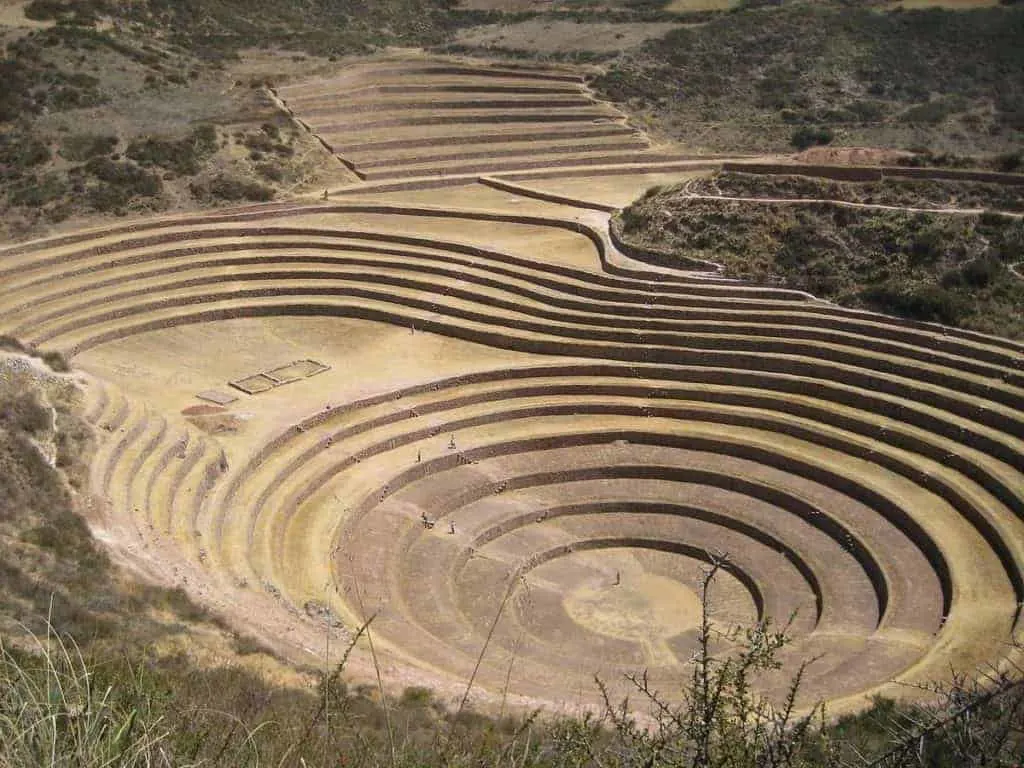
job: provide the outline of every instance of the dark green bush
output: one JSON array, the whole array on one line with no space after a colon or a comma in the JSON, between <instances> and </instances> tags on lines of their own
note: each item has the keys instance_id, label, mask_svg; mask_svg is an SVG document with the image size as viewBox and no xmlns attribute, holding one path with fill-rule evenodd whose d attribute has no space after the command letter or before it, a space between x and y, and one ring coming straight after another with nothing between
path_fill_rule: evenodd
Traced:
<instances>
[{"instance_id":1,"label":"dark green bush","mask_svg":"<svg viewBox=\"0 0 1024 768\"><path fill-rule=\"evenodd\" d=\"M135 199L142 198L157 198L163 193L163 183L159 176L142 168L130 161L116 161L107 157L96 157L86 163L80 170L100 182L88 184L85 189L88 202L96 210L104 212L122 210Z\"/></svg>"},{"instance_id":2,"label":"dark green bush","mask_svg":"<svg viewBox=\"0 0 1024 768\"><path fill-rule=\"evenodd\" d=\"M207 202L220 201L242 201L263 202L272 200L276 193L274 189L257 182L221 174L211 179L190 183L190 191L196 199Z\"/></svg>"},{"instance_id":3,"label":"dark green bush","mask_svg":"<svg viewBox=\"0 0 1024 768\"><path fill-rule=\"evenodd\" d=\"M985 256L973 260L964 265L961 269L964 283L975 288L984 288L996 281L1005 267L998 259L990 256Z\"/></svg>"},{"instance_id":4,"label":"dark green bush","mask_svg":"<svg viewBox=\"0 0 1024 768\"><path fill-rule=\"evenodd\" d=\"M24 13L27 18L35 20L55 20L59 22L72 22L78 24L87 24L94 23L100 15L107 10L106 3L102 0L32 0L24 6Z\"/></svg>"},{"instance_id":5,"label":"dark green bush","mask_svg":"<svg viewBox=\"0 0 1024 768\"><path fill-rule=\"evenodd\" d=\"M70 371L71 367L66 357L61 352L52 350L40 353L40 359L50 367L55 372L65 373Z\"/></svg>"},{"instance_id":6,"label":"dark green bush","mask_svg":"<svg viewBox=\"0 0 1024 768\"><path fill-rule=\"evenodd\" d=\"M263 123L261 126L261 131L275 141L280 141L281 135L278 126L271 123Z\"/></svg>"},{"instance_id":7,"label":"dark green bush","mask_svg":"<svg viewBox=\"0 0 1024 768\"><path fill-rule=\"evenodd\" d=\"M62 40L55 30L46 30L45 34L20 38L6 44L6 56L0 62L0 122L14 122L46 110L55 111L97 105L105 101L106 97L99 89L99 80L93 76L59 67L46 59L45 48L59 46Z\"/></svg>"},{"instance_id":8,"label":"dark green bush","mask_svg":"<svg viewBox=\"0 0 1024 768\"><path fill-rule=\"evenodd\" d=\"M48 144L40 138L21 131L0 133L0 178L9 178L22 170L35 167L47 162L51 159L51 154Z\"/></svg>"},{"instance_id":9,"label":"dark green bush","mask_svg":"<svg viewBox=\"0 0 1024 768\"><path fill-rule=\"evenodd\" d=\"M65 159L74 162L83 162L97 156L110 154L118 144L118 137L111 135L99 135L88 133L71 134L63 139L58 154Z\"/></svg>"},{"instance_id":10,"label":"dark green bush","mask_svg":"<svg viewBox=\"0 0 1024 768\"><path fill-rule=\"evenodd\" d=\"M873 100L858 100L845 105L845 109L850 115L854 121L869 122L874 122L882 120L887 113L888 107L884 102Z\"/></svg>"},{"instance_id":11,"label":"dark green bush","mask_svg":"<svg viewBox=\"0 0 1024 768\"><path fill-rule=\"evenodd\" d=\"M817 127L803 126L794 131L789 142L796 148L801 150L818 145L826 145L832 142L834 138L834 134L832 130L826 127Z\"/></svg>"},{"instance_id":12,"label":"dark green bush","mask_svg":"<svg viewBox=\"0 0 1024 768\"><path fill-rule=\"evenodd\" d=\"M939 228L927 228L918 232L913 238L909 251L912 264L933 263L941 257L944 251L945 233Z\"/></svg>"},{"instance_id":13,"label":"dark green bush","mask_svg":"<svg viewBox=\"0 0 1024 768\"><path fill-rule=\"evenodd\" d=\"M39 174L28 174L10 185L8 192L8 199L11 204L40 209L50 203L61 200L69 193L70 187L65 177L61 174L54 172L48 172Z\"/></svg>"},{"instance_id":14,"label":"dark green bush","mask_svg":"<svg viewBox=\"0 0 1024 768\"><path fill-rule=\"evenodd\" d=\"M51 411L40 402L34 392L20 392L10 397L0 404L0 426L6 429L19 431L28 434L32 434L47 431L51 426Z\"/></svg>"},{"instance_id":15,"label":"dark green bush","mask_svg":"<svg viewBox=\"0 0 1024 768\"><path fill-rule=\"evenodd\" d=\"M1020 309L1024 304L1024 284L1006 266L1024 262L1024 220L991 211L976 217L941 213L845 207L828 203L743 205L715 200L713 196L836 200L909 208L994 205L1012 210L1020 208L1020 192L1017 186L975 182L889 179L869 182L843 182L799 176L776 176L725 172L689 181L685 193L677 188L649 191L616 216L628 244L678 256L680 264L693 257L721 264L728 276L759 284L780 285L806 291L834 302L1016 338L1024 332Z\"/></svg>"},{"instance_id":16,"label":"dark green bush","mask_svg":"<svg viewBox=\"0 0 1024 768\"><path fill-rule=\"evenodd\" d=\"M264 153L268 154L272 153L284 157L288 157L294 155L294 149L280 140L280 134L274 126L267 124L258 132L245 134L242 140L243 144L250 150L250 158L259 159ZM269 127L273 131L267 131Z\"/></svg>"},{"instance_id":17,"label":"dark green bush","mask_svg":"<svg viewBox=\"0 0 1024 768\"><path fill-rule=\"evenodd\" d=\"M1012 219L1004 214L996 211L986 210L979 216L979 225L986 227L1000 227L1005 225L1011 223Z\"/></svg>"},{"instance_id":18,"label":"dark green bush","mask_svg":"<svg viewBox=\"0 0 1024 768\"><path fill-rule=\"evenodd\" d=\"M0 334L0 350L19 352L27 352L25 345L18 339L7 334Z\"/></svg>"},{"instance_id":19,"label":"dark green bush","mask_svg":"<svg viewBox=\"0 0 1024 768\"><path fill-rule=\"evenodd\" d=\"M172 139L152 136L133 140L129 144L125 155L143 166L157 166L174 172L181 175L194 175L201 170L203 162L217 150L217 134L214 126L206 124L196 127L187 137L180 139Z\"/></svg>"},{"instance_id":20,"label":"dark green bush","mask_svg":"<svg viewBox=\"0 0 1024 768\"><path fill-rule=\"evenodd\" d=\"M962 97L950 97L937 99L909 108L898 117L900 121L908 123L940 123L952 114L962 111L966 108L967 104Z\"/></svg>"},{"instance_id":21,"label":"dark green bush","mask_svg":"<svg viewBox=\"0 0 1024 768\"><path fill-rule=\"evenodd\" d=\"M860 297L866 304L879 311L904 317L929 322L938 322L948 325L958 325L966 310L963 300L955 294L939 285L928 285L911 288L899 285L884 284L869 287L862 291Z\"/></svg>"},{"instance_id":22,"label":"dark green bush","mask_svg":"<svg viewBox=\"0 0 1024 768\"><path fill-rule=\"evenodd\" d=\"M284 173L282 168L274 163L270 162L264 162L256 165L255 170L260 176L271 182L281 182L284 178Z\"/></svg>"},{"instance_id":23,"label":"dark green bush","mask_svg":"<svg viewBox=\"0 0 1024 768\"><path fill-rule=\"evenodd\" d=\"M781 2L778 8L718 14L699 25L683 26L622 56L591 83L600 94L615 101L642 107L659 127L684 142L692 140L692 125L716 125L702 135L701 144L717 151L749 151L782 150L793 131L786 126L856 124L856 141L886 147L901 132L909 142L912 130L961 153L983 145L1000 152L1015 138L1000 131L1024 124L1024 45L1024 15L1017 10L990 8L954 13L939 10L892 13L881 12L882 2L824 1ZM966 132L961 122L947 120L951 115L972 114L977 125Z\"/></svg>"},{"instance_id":24,"label":"dark green bush","mask_svg":"<svg viewBox=\"0 0 1024 768\"><path fill-rule=\"evenodd\" d=\"M1024 151L1018 150L1019 151L999 155L996 160L996 169L1002 172L1017 172L1024 168Z\"/></svg>"}]
</instances>

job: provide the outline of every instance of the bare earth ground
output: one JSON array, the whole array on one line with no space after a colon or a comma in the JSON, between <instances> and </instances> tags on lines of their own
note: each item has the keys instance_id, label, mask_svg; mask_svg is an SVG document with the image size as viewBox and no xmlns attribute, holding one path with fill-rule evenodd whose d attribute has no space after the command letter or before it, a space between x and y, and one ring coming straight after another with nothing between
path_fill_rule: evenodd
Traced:
<instances>
[{"instance_id":1,"label":"bare earth ground","mask_svg":"<svg viewBox=\"0 0 1024 768\"><path fill-rule=\"evenodd\" d=\"M5 27L33 29L44 28L53 24L53 22L47 21L39 21L26 18L24 14L24 8L28 1L22 2L18 0L3 0L0 4L0 26Z\"/></svg>"},{"instance_id":2,"label":"bare earth ground","mask_svg":"<svg viewBox=\"0 0 1024 768\"><path fill-rule=\"evenodd\" d=\"M37 241L0 251L0 330L67 353L88 378L89 416L103 442L93 465L94 529L123 562L150 578L178 586L290 659L333 659L368 618L388 686L428 685L457 701L478 662L474 702L576 709L596 703L595 673L624 694L623 673L646 668L662 690L673 690L686 674L700 609L695 590L710 558L727 554L730 564L712 592L711 615L721 626L791 620L784 670L760 681L767 695L778 695L801 659L819 657L805 681L806 702L827 697L834 712L861 705L873 694L907 695L905 686L999 657L1014 632L1024 558L1021 345L833 307L801 293L734 284L705 266L676 270L617 249L609 234L610 213L651 185L685 180L714 162L653 146L609 106L590 100L576 70L471 65L455 59L392 55L275 88L283 105L367 181L344 183L290 202L111 223L63 240ZM229 384L308 359L327 370L248 394ZM371 656L361 642L348 667L357 680L373 675ZM215 413L198 393L224 403Z\"/></svg>"},{"instance_id":3,"label":"bare earth ground","mask_svg":"<svg viewBox=\"0 0 1024 768\"><path fill-rule=\"evenodd\" d=\"M717 10L724 10L738 5L738 0L671 0L665 7L666 10L677 12Z\"/></svg>"},{"instance_id":4,"label":"bare earth ground","mask_svg":"<svg viewBox=\"0 0 1024 768\"><path fill-rule=\"evenodd\" d=\"M473 10L498 10L506 12L537 11L550 10L556 0L464 0L460 3L460 7Z\"/></svg>"},{"instance_id":5,"label":"bare earth ground","mask_svg":"<svg viewBox=\"0 0 1024 768\"><path fill-rule=\"evenodd\" d=\"M908 9L915 9L935 7L947 8L952 10L985 7L990 7L998 5L998 0L900 0L892 5Z\"/></svg>"},{"instance_id":6,"label":"bare earth ground","mask_svg":"<svg viewBox=\"0 0 1024 768\"><path fill-rule=\"evenodd\" d=\"M793 159L799 162L810 164L835 165L898 165L901 159L912 156L912 153L900 150L884 149L865 147L814 147L796 154Z\"/></svg>"}]
</instances>

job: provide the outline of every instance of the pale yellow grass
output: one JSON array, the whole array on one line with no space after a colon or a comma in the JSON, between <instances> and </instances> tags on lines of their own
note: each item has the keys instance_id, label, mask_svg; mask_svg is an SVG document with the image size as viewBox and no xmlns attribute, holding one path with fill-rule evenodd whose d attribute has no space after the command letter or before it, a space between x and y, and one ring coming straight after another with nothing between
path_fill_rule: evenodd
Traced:
<instances>
[{"instance_id":1,"label":"pale yellow grass","mask_svg":"<svg viewBox=\"0 0 1024 768\"><path fill-rule=\"evenodd\" d=\"M966 10L975 8L992 7L1000 5L998 0L900 0L900 2L893 3L893 7L901 7L905 9L919 9L935 7L953 10Z\"/></svg>"},{"instance_id":2,"label":"pale yellow grass","mask_svg":"<svg viewBox=\"0 0 1024 768\"><path fill-rule=\"evenodd\" d=\"M467 29L456 36L457 43L474 46L487 46L512 50L526 50L547 53L571 50L601 52L612 52L635 47L651 39L662 37L678 25L670 22L604 23L579 23L569 20L552 20L545 17L512 24L497 24Z\"/></svg>"},{"instance_id":3,"label":"pale yellow grass","mask_svg":"<svg viewBox=\"0 0 1024 768\"><path fill-rule=\"evenodd\" d=\"M641 173L619 176L584 176L568 177L536 178L517 181L518 185L546 193L579 198L623 208L639 196L647 189L654 186L676 184L707 173L702 170L685 171L669 172L671 173Z\"/></svg>"},{"instance_id":4,"label":"pale yellow grass","mask_svg":"<svg viewBox=\"0 0 1024 768\"><path fill-rule=\"evenodd\" d=\"M672 12L685 12L719 10L725 10L733 7L739 4L739 0L673 0L665 6L665 10Z\"/></svg>"},{"instance_id":5,"label":"pale yellow grass","mask_svg":"<svg viewBox=\"0 0 1024 768\"><path fill-rule=\"evenodd\" d=\"M495 10L510 13L514 12L548 10L554 5L553 0L464 0L459 4L461 8L472 10Z\"/></svg>"}]
</instances>

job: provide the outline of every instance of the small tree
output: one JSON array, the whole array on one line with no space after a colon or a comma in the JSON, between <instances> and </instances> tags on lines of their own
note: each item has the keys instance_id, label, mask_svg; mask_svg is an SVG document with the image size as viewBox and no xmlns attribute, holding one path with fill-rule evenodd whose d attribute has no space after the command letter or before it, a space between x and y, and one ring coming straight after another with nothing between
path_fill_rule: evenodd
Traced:
<instances>
[{"instance_id":1,"label":"small tree","mask_svg":"<svg viewBox=\"0 0 1024 768\"><path fill-rule=\"evenodd\" d=\"M703 576L701 586L702 614L690 678L680 704L669 703L651 687L646 673L627 677L639 693L651 706L655 721L652 728L643 727L631 714L628 700L614 707L602 682L597 680L605 700L605 713L618 739L621 766L677 766L688 768L791 768L815 765L823 768L837 764L821 739L824 709L820 703L799 714L795 704L808 662L802 664L788 685L783 701L777 705L753 692L754 678L760 673L779 669L778 653L788 642L784 628L776 630L766 620L748 629L719 629L710 619L709 604L710 588L719 570L728 565L724 558L716 558ZM719 638L740 645L737 651L720 657L712 649Z\"/></svg>"},{"instance_id":2,"label":"small tree","mask_svg":"<svg viewBox=\"0 0 1024 768\"><path fill-rule=\"evenodd\" d=\"M877 757L856 763L870 768L964 768L987 766L994 768L1019 768L1024 762L1024 670L1011 661L1002 669L992 668L978 676L956 673L949 681L919 686L929 703L892 709L885 719L892 746Z\"/></svg>"},{"instance_id":3,"label":"small tree","mask_svg":"<svg viewBox=\"0 0 1024 768\"><path fill-rule=\"evenodd\" d=\"M834 134L832 130L826 127L819 127L803 126L794 131L791 137L791 145L800 150L803 150L813 146L830 144L834 138Z\"/></svg>"}]
</instances>

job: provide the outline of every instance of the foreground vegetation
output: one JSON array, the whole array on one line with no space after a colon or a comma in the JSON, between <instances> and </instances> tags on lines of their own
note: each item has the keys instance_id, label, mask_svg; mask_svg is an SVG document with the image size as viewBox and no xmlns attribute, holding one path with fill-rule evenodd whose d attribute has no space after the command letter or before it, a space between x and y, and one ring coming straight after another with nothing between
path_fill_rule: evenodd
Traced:
<instances>
[{"instance_id":1,"label":"foreground vegetation","mask_svg":"<svg viewBox=\"0 0 1024 768\"><path fill-rule=\"evenodd\" d=\"M201 668L184 656L160 657L138 651L114 657L82 649L69 637L49 631L18 648L0 640L0 740L6 745L0 764L6 768L49 766L443 766L509 765L524 768L548 766L723 768L755 768L869 766L956 768L972 765L1015 768L1024 745L1024 688L1019 669L987 675L980 684L962 677L932 691L933 704L910 706L879 699L866 712L829 722L821 708L800 715L792 709L792 697L773 708L758 700L749 688L758 673L774 667L774 655L785 639L762 626L740 635L741 649L728 659L709 656L707 647L719 630L706 622L701 647L681 704L670 704L636 676L636 701L607 704L598 715L552 717L539 714L491 719L466 710L448 711L426 689L409 688L399 697L384 696L370 686L350 690L341 677L343 665L300 688L274 685L237 667ZM651 712L638 722L633 712Z\"/></svg>"},{"instance_id":2,"label":"foreground vegetation","mask_svg":"<svg viewBox=\"0 0 1024 768\"><path fill-rule=\"evenodd\" d=\"M758 283L797 288L838 303L1015 338L1024 338L1024 280L1014 271L1024 259L1024 219L999 213L961 214L848 207L830 202L810 203L765 202L719 199L714 197L832 200L916 208L940 208L954 204L966 206L997 204L1012 210L1021 210L1020 191L988 185L941 182L898 182L842 183L796 176L774 177L724 173L695 184L652 190L619 214L621 233L630 243L720 264L726 275Z\"/></svg>"}]
</instances>

